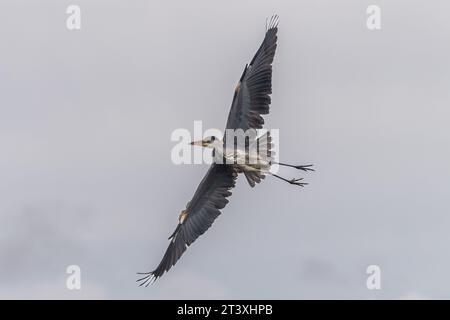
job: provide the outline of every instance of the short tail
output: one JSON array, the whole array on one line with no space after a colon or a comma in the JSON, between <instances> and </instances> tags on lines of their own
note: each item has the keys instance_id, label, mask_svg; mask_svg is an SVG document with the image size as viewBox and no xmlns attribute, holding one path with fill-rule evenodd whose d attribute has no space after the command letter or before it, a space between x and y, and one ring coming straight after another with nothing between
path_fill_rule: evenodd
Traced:
<instances>
[{"instance_id":1,"label":"short tail","mask_svg":"<svg viewBox=\"0 0 450 320\"><path fill-rule=\"evenodd\" d=\"M273 146L272 142L272 138L269 130L261 136L250 143L249 150L253 150L257 152L257 153L262 159L268 163L271 163L275 154L272 150ZM244 171L244 174L250 186L253 187L258 183L260 183L265 177L265 173L260 171Z\"/></svg>"},{"instance_id":2,"label":"short tail","mask_svg":"<svg viewBox=\"0 0 450 320\"><path fill-rule=\"evenodd\" d=\"M252 150L257 150L259 156L264 160L270 162L274 159L275 153L272 149L273 149L272 138L269 130L261 136L255 140L251 143L250 144L250 148L256 148Z\"/></svg>"},{"instance_id":3,"label":"short tail","mask_svg":"<svg viewBox=\"0 0 450 320\"><path fill-rule=\"evenodd\" d=\"M256 184L261 182L261 180L265 178L265 176L262 172L256 171L244 171L244 174L248 182L251 187L254 187Z\"/></svg>"}]
</instances>

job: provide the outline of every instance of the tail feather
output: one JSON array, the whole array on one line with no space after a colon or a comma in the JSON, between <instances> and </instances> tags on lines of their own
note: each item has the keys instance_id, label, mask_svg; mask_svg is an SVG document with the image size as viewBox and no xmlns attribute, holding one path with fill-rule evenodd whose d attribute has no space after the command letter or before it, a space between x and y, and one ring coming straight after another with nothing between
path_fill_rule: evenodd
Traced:
<instances>
[{"instance_id":1,"label":"tail feather","mask_svg":"<svg viewBox=\"0 0 450 320\"><path fill-rule=\"evenodd\" d=\"M272 138L270 134L270 131L266 131L263 135L251 142L250 147L251 148L258 148L256 149L259 155L264 159L270 161L272 161L275 154L272 150L273 146L272 142Z\"/></svg>"},{"instance_id":2,"label":"tail feather","mask_svg":"<svg viewBox=\"0 0 450 320\"><path fill-rule=\"evenodd\" d=\"M244 174L250 186L253 187L258 183L260 183L262 179L266 178L265 177L264 173L255 171L244 171Z\"/></svg>"},{"instance_id":3,"label":"tail feather","mask_svg":"<svg viewBox=\"0 0 450 320\"><path fill-rule=\"evenodd\" d=\"M272 138L270 134L270 131L266 131L263 135L256 139L251 142L249 146L251 150L257 150L259 156L266 161L272 162L274 154L272 150L273 146L272 142ZM244 174L250 186L253 187L258 183L260 183L265 177L265 173L258 171L244 171Z\"/></svg>"}]
</instances>

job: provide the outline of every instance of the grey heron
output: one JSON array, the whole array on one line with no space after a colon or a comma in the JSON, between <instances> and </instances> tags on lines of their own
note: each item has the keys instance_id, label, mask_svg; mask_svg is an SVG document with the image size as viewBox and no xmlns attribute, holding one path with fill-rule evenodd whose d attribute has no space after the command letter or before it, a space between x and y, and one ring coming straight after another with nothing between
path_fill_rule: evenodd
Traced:
<instances>
[{"instance_id":1,"label":"grey heron","mask_svg":"<svg viewBox=\"0 0 450 320\"><path fill-rule=\"evenodd\" d=\"M293 185L302 186L307 185L299 179L287 179L269 171L275 162L271 153L272 139L269 131L260 137L247 142L251 145L257 145L264 157L257 153L255 161L249 161L248 145L243 149L236 149L233 141L231 149L225 142L226 138L208 137L200 141L195 141L190 144L213 149L213 156L215 160L200 183L191 201L189 201L185 209L181 211L175 231L169 237L170 243L160 263L154 271L143 273L137 273L144 276L137 280L142 285L147 286L172 268L190 245L201 235L208 230L226 205L239 173L243 173L252 188L267 175L271 175ZM272 92L272 65L277 45L278 15L273 15L266 27L266 33L263 41L250 63L245 68L235 89L231 107L226 125L227 130L254 130L263 128L264 120L261 115L269 114L270 96ZM276 162L276 164L286 166L305 171L313 171L310 165L294 165ZM215 161L218 159L226 160L221 162Z\"/></svg>"}]
</instances>

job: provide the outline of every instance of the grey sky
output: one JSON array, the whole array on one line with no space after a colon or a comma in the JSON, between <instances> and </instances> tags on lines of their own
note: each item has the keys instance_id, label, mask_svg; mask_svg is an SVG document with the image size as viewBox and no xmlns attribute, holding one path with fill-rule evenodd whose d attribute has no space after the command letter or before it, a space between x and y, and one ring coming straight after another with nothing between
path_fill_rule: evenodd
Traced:
<instances>
[{"instance_id":1,"label":"grey sky","mask_svg":"<svg viewBox=\"0 0 450 320\"><path fill-rule=\"evenodd\" d=\"M449 1L382 0L306 1L103 1L4 1L0 3L0 240L0 298L362 298L366 299L418 297L449 298L450 192L450 127ZM279 44L274 64L272 107L266 126L280 129L280 156L285 162L314 163L317 171L304 177L311 184L302 190L269 178L252 190L241 177L229 204L210 230L188 249L176 266L153 286L144 289L136 287L136 271L148 271L158 265L178 217L206 171L206 165L176 166L170 162L170 135L175 128L193 128L193 120L203 120L205 127L224 128L235 84L263 38L266 16L280 14ZM366 290L366 266L377 263L382 269L382 291ZM67 291L65 268L74 263L82 269L82 291ZM370 32L366 27L366 7L374 3L382 8L382 30ZM82 7L82 28L78 31L66 30L66 9L72 3ZM295 175L299 172L284 171L285 175Z\"/></svg>"}]
</instances>

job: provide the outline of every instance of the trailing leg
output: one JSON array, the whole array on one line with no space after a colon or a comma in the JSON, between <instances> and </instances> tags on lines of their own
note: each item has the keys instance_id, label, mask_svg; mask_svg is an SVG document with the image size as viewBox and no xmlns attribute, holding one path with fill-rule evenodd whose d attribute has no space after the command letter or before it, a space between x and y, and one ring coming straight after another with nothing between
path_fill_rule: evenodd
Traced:
<instances>
[{"instance_id":1,"label":"trailing leg","mask_svg":"<svg viewBox=\"0 0 450 320\"><path fill-rule=\"evenodd\" d=\"M316 171L311 167L313 166L312 164L306 165L294 165L283 163L275 162L271 162L274 164L278 164L278 165L290 167L307 172L310 171Z\"/></svg>"},{"instance_id":2,"label":"trailing leg","mask_svg":"<svg viewBox=\"0 0 450 320\"><path fill-rule=\"evenodd\" d=\"M299 182L304 179L302 178L298 178L296 179L294 178L290 180L287 179L273 173L270 173L271 175L288 183L291 184L303 187L309 183Z\"/></svg>"}]
</instances>

